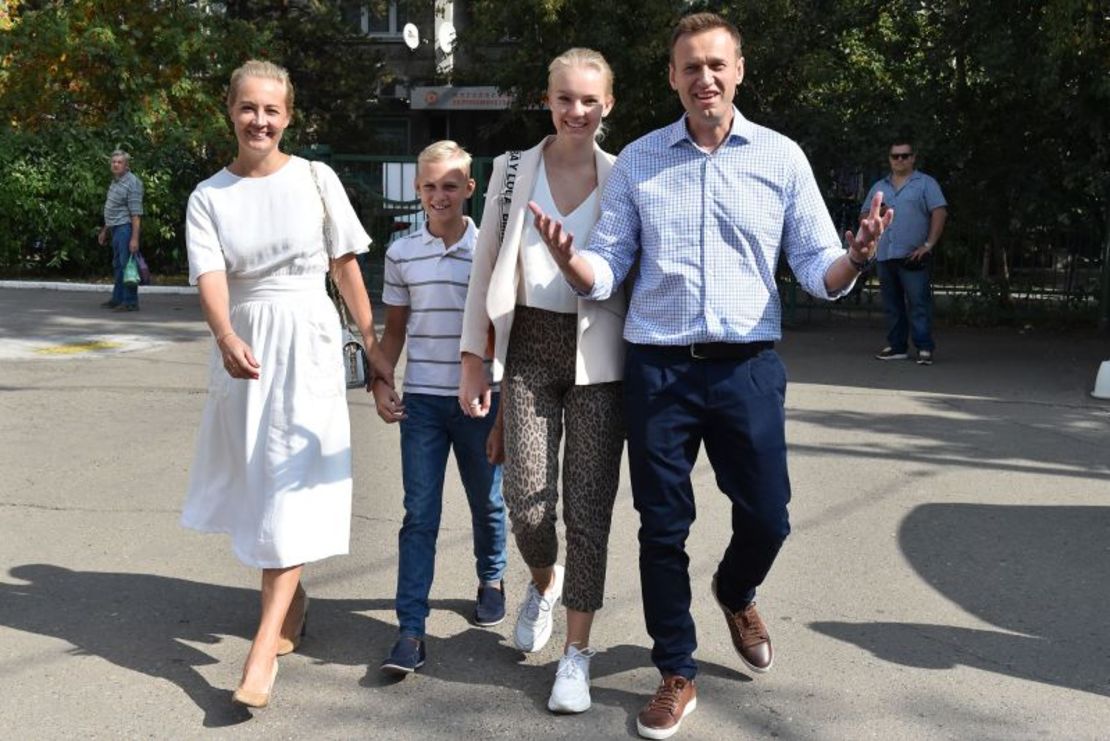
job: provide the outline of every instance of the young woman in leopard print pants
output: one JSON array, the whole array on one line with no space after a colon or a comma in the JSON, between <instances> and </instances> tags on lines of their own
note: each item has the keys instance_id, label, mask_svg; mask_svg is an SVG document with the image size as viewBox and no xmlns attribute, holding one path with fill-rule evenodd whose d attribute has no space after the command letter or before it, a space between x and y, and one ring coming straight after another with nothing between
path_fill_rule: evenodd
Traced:
<instances>
[{"instance_id":1,"label":"young woman in leopard print pants","mask_svg":"<svg viewBox=\"0 0 1110 741\"><path fill-rule=\"evenodd\" d=\"M548 100L556 133L528 151L510 153L496 159L471 274L461 347L463 364L459 401L467 415L480 416L487 413L489 393L482 364L491 325L494 333L493 378L502 379L502 417L491 435L489 447L493 459L504 455L503 491L516 543L532 575L514 630L514 643L525 652L540 651L551 634L553 608L561 597L567 611L567 637L548 706L554 712L581 712L589 707L590 633L595 612L602 607L611 516L618 485L624 437L620 380L623 372L624 292L602 303L579 299L566 283L532 223L526 204L532 199L549 213L558 213L566 228L585 239L599 215L601 192L614 158L596 145L596 136L613 104L611 70L600 53L573 48L550 63ZM559 447L563 443L562 494L566 534L566 567L557 564L556 510L559 497Z\"/></svg>"}]
</instances>

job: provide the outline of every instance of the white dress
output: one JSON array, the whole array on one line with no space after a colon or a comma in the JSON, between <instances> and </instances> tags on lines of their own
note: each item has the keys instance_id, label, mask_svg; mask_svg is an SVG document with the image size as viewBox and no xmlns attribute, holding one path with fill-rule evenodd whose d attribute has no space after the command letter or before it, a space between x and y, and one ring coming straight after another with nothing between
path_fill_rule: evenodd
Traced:
<instances>
[{"instance_id":1,"label":"white dress","mask_svg":"<svg viewBox=\"0 0 1110 741\"><path fill-rule=\"evenodd\" d=\"M350 437L338 315L324 288L329 255L323 237L323 206L306 159L293 157L279 171L261 178L240 178L225 169L198 185L188 202L186 236L191 284L205 272L226 270L230 296L230 320L235 331L250 347L260 366L258 380L233 379L225 372L219 350L213 343L209 364L209 384L181 524L200 531L229 533L236 556L246 565L259 568L284 568L348 552L352 490ZM360 224L335 173L328 166L315 165L327 205L334 257L366 251L371 240Z\"/></svg>"}]
</instances>

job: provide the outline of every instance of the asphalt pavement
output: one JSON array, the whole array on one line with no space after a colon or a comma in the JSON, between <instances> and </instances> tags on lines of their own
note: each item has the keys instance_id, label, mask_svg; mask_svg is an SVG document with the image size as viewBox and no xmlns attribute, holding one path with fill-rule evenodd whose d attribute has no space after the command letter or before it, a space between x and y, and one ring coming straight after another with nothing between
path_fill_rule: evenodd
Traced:
<instances>
[{"instance_id":1,"label":"asphalt pavement","mask_svg":"<svg viewBox=\"0 0 1110 741\"><path fill-rule=\"evenodd\" d=\"M194 295L143 294L141 312L113 313L97 306L108 294L0 288L0 717L10 738L160 738L623 739L635 737L635 715L657 682L641 614L635 515L625 474L614 515L606 599L594 631L593 708L579 716L552 716L544 708L562 643L562 614L547 649L525 657L507 639L528 576L514 546L507 578L511 618L491 630L467 623L476 588L468 516L457 472L449 467L428 638L428 664L415 676L394 684L376 670L396 635L392 604L402 497L397 429L379 422L364 391L349 392L356 463L351 554L308 566L305 579L311 602L307 637L299 653L283 658L271 707L250 714L229 703L257 614L257 573L237 563L225 537L187 532L176 524L205 393L209 338ZM729 509L703 456L694 474L699 516L688 541L699 643L698 705L675 738L888 739L1100 739L1110 725L1110 403L1089 396L1100 361L1110 359L1108 338L1036 328L939 329L936 366L875 361L883 331L873 323L836 322L791 328L779 348L789 369L788 411L793 531L758 599L777 652L768 675L749 676L736 657L708 585L729 534Z\"/></svg>"}]
</instances>

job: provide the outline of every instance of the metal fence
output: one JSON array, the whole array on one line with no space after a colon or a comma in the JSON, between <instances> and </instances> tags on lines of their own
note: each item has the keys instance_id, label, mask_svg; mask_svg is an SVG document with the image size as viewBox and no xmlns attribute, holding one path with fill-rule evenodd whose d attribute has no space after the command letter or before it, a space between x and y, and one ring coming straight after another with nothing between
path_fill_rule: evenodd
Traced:
<instances>
[{"instance_id":1,"label":"metal fence","mask_svg":"<svg viewBox=\"0 0 1110 741\"><path fill-rule=\"evenodd\" d=\"M930 270L937 314L963 324L994 324L1013 321L1028 321L1049 317L1085 325L1107 322L1109 307L1104 305L1103 295L1108 267L1105 263L1106 237L1096 226L1078 230L1030 231L1009 241L1005 254L994 247L995 241L980 226L956 214L951 215L942 238L934 252ZM872 273L861 278L852 293L835 302L821 301L803 293L785 264L779 267L785 321L799 323L814 319L882 315L878 278ZM829 205L840 234L858 224L858 204L835 202Z\"/></svg>"},{"instance_id":2,"label":"metal fence","mask_svg":"<svg viewBox=\"0 0 1110 741\"><path fill-rule=\"evenodd\" d=\"M1110 308L1102 298L1108 268L1105 264L1106 237L1097 226L1086 230L1029 232L1015 239L1004 256L991 248L992 241L975 222L953 213L935 253L931 271L937 313L959 323L992 324L1051 316L1086 325L1110 321ZM371 298L380 299L385 249L396 238L410 233L423 223L423 214L413 186L417 158L309 152L305 156L328 161L347 187L351 201L374 241L371 253L363 265ZM779 284L786 323L882 315L877 277L866 275L849 295L835 302L818 301L801 290L783 259L780 265ZM467 211L480 223L492 161L491 157L475 157L471 169L478 186ZM859 204L851 201L831 201L829 209L840 233L857 225Z\"/></svg>"}]
</instances>

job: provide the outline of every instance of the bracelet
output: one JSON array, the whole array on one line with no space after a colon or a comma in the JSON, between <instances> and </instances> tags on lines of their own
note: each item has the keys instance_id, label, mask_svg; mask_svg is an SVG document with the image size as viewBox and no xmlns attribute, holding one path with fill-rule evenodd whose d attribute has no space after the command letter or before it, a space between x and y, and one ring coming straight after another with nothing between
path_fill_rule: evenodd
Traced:
<instances>
[{"instance_id":1,"label":"bracelet","mask_svg":"<svg viewBox=\"0 0 1110 741\"><path fill-rule=\"evenodd\" d=\"M862 262L853 259L850 250L846 254L851 265L855 268L858 273L861 273L868 269L874 262L874 258L869 259Z\"/></svg>"},{"instance_id":2,"label":"bracelet","mask_svg":"<svg viewBox=\"0 0 1110 741\"><path fill-rule=\"evenodd\" d=\"M215 338L215 342L218 344L224 339L233 335L235 335L235 330L230 331L225 333Z\"/></svg>"}]
</instances>

